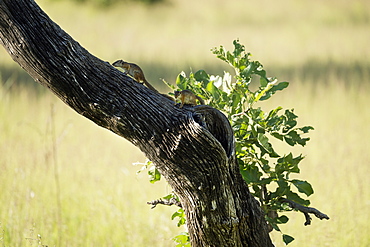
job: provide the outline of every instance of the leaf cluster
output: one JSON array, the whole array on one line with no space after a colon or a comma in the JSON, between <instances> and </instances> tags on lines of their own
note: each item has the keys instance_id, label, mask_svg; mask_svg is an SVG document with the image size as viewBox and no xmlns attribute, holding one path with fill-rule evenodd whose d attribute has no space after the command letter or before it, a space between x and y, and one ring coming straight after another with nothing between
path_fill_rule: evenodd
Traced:
<instances>
[{"instance_id":1,"label":"leaf cluster","mask_svg":"<svg viewBox=\"0 0 370 247\"><path fill-rule=\"evenodd\" d=\"M290 85L287 81L280 82L274 77L268 77L265 70L260 62L251 60L251 54L245 51L245 47L237 40L233 41L234 51L228 51L222 46L211 50L217 57L231 66L235 72L234 76L227 72L222 76L207 74L203 69L191 74L187 77L183 71L178 76L176 82L177 87L182 90L188 89L207 100L207 104L224 112L230 121L233 128L236 140L236 155L242 176L251 188L251 193L260 201L268 222L273 229L281 231L278 225L287 223L289 219L286 215L279 216L277 212L292 211L289 206L281 203L278 199L285 198L305 206L309 205L310 201L305 198L313 194L313 189L309 182L291 178L291 174L300 174L299 164L304 158L301 154L296 156L291 153L281 154L274 149L271 139L276 139L292 146L299 145L304 147L310 138L305 135L314 128L310 126L298 127L297 122L298 116L294 113L294 109L284 109L280 106L269 111L265 111L256 105L260 102L270 99L276 92L284 90ZM290 243L294 238L283 233L283 239L286 244Z\"/></svg>"},{"instance_id":2,"label":"leaf cluster","mask_svg":"<svg viewBox=\"0 0 370 247\"><path fill-rule=\"evenodd\" d=\"M292 109L284 109L279 106L273 109L266 111L257 106L259 102L270 99L276 92L284 90L290 85L287 81L280 82L274 77L268 77L267 73L260 62L251 60L251 54L245 51L245 47L237 40L233 41L234 51L228 51L222 46L212 49L213 53L220 59L228 64L234 69L235 75L226 72L221 76L208 74L203 70L192 72L187 76L183 71L177 76L176 85L166 84L174 90L190 90L205 100L207 104L222 111L228 118L233 128L236 142L236 157L243 178L250 187L252 194L259 200L264 211L266 220L269 224L270 228L282 232L278 225L287 223L290 219L282 213L293 210L287 204L280 202L282 198L290 200L307 207L311 202L305 198L315 193L309 182L303 180L291 178L291 174L300 174L299 164L305 158L301 155L295 155L291 152L287 154L281 154L274 148L272 140L280 141L290 146L304 146L311 139L305 135L314 128L310 126L298 127L297 116ZM180 217L180 225L185 223L185 215L178 210L171 218ZM151 181L157 181L160 176L154 170L150 170ZM283 241L288 244L294 240L290 235L282 234Z\"/></svg>"}]
</instances>

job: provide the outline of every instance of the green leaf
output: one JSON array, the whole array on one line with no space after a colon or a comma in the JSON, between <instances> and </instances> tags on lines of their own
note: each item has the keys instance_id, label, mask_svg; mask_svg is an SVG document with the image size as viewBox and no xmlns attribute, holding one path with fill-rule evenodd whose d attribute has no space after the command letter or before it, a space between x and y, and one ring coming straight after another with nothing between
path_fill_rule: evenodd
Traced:
<instances>
[{"instance_id":1,"label":"green leaf","mask_svg":"<svg viewBox=\"0 0 370 247\"><path fill-rule=\"evenodd\" d=\"M173 220L177 217L179 217L179 220L177 226L180 227L180 226L185 224L186 220L184 211L181 207L179 210L174 213L171 217L172 221Z\"/></svg>"},{"instance_id":2,"label":"green leaf","mask_svg":"<svg viewBox=\"0 0 370 247\"><path fill-rule=\"evenodd\" d=\"M168 195L163 197L163 199L168 200L172 199L173 198L178 198L173 194L168 194Z\"/></svg>"},{"instance_id":3,"label":"green leaf","mask_svg":"<svg viewBox=\"0 0 370 247\"><path fill-rule=\"evenodd\" d=\"M190 240L189 236L187 232L183 232L173 238L173 240L177 243L176 247L188 247L192 246L190 244Z\"/></svg>"},{"instance_id":4,"label":"green leaf","mask_svg":"<svg viewBox=\"0 0 370 247\"><path fill-rule=\"evenodd\" d=\"M275 192L271 193L271 198L279 198L285 196L288 191L290 191L290 188L287 182L283 180L279 180L275 181L277 182L279 186L278 187Z\"/></svg>"},{"instance_id":5,"label":"green leaf","mask_svg":"<svg viewBox=\"0 0 370 247\"><path fill-rule=\"evenodd\" d=\"M286 118L287 117L286 125L286 129L285 133L286 132L292 128L296 126L297 122L296 120L298 116L293 113L294 109L290 109L292 110L286 110L285 113Z\"/></svg>"},{"instance_id":6,"label":"green leaf","mask_svg":"<svg viewBox=\"0 0 370 247\"><path fill-rule=\"evenodd\" d=\"M253 184L252 187L254 191L255 196L256 195L259 195L261 193L261 189L260 186L256 185L258 184Z\"/></svg>"},{"instance_id":7,"label":"green leaf","mask_svg":"<svg viewBox=\"0 0 370 247\"><path fill-rule=\"evenodd\" d=\"M313 189L311 185L311 184L306 181L298 180L292 180L291 182L297 187L298 191L307 195L308 196L309 196L314 193Z\"/></svg>"},{"instance_id":8,"label":"green leaf","mask_svg":"<svg viewBox=\"0 0 370 247\"><path fill-rule=\"evenodd\" d=\"M239 42L239 40L234 40L233 43L234 47L234 51L233 53L234 57L239 57L245 49L244 45L241 45Z\"/></svg>"},{"instance_id":9,"label":"green leaf","mask_svg":"<svg viewBox=\"0 0 370 247\"><path fill-rule=\"evenodd\" d=\"M275 223L271 223L270 221L270 223L274 230L279 231L281 231L277 224Z\"/></svg>"},{"instance_id":10,"label":"green leaf","mask_svg":"<svg viewBox=\"0 0 370 247\"><path fill-rule=\"evenodd\" d=\"M198 70L194 75L194 77L197 81L207 83L209 82L209 75L203 70Z\"/></svg>"},{"instance_id":11,"label":"green leaf","mask_svg":"<svg viewBox=\"0 0 370 247\"><path fill-rule=\"evenodd\" d=\"M282 141L284 140L284 136L280 134L277 132L272 132L271 135L276 138Z\"/></svg>"},{"instance_id":12,"label":"green leaf","mask_svg":"<svg viewBox=\"0 0 370 247\"><path fill-rule=\"evenodd\" d=\"M258 133L257 140L258 140L260 145L268 152L272 152L272 148L270 142L269 144L269 140L267 136L262 133Z\"/></svg>"},{"instance_id":13,"label":"green leaf","mask_svg":"<svg viewBox=\"0 0 370 247\"><path fill-rule=\"evenodd\" d=\"M259 170L258 167L250 165L246 168L241 170L242 177L244 178L244 179L248 184L253 182L257 182L259 181L262 174Z\"/></svg>"},{"instance_id":14,"label":"green leaf","mask_svg":"<svg viewBox=\"0 0 370 247\"><path fill-rule=\"evenodd\" d=\"M218 100L220 97L219 89L215 86L214 87L214 83L212 81L208 83L206 87L206 89L212 96L215 100Z\"/></svg>"},{"instance_id":15,"label":"green leaf","mask_svg":"<svg viewBox=\"0 0 370 247\"><path fill-rule=\"evenodd\" d=\"M187 88L187 84L188 78L187 80L186 75L184 71L183 71L177 76L176 81L176 85L182 90L183 90Z\"/></svg>"},{"instance_id":16,"label":"green leaf","mask_svg":"<svg viewBox=\"0 0 370 247\"><path fill-rule=\"evenodd\" d=\"M294 241L294 238L291 236L285 234L284 233L282 237L284 242L286 245L287 245L293 241Z\"/></svg>"},{"instance_id":17,"label":"green leaf","mask_svg":"<svg viewBox=\"0 0 370 247\"><path fill-rule=\"evenodd\" d=\"M232 109L231 114L234 114L239 113L238 110L238 109L242 107L241 102L242 96L239 94L236 94L232 95L232 106L231 104Z\"/></svg>"},{"instance_id":18,"label":"green leaf","mask_svg":"<svg viewBox=\"0 0 370 247\"><path fill-rule=\"evenodd\" d=\"M185 217L181 218L180 218L177 225L179 227L183 225L185 225L186 221Z\"/></svg>"},{"instance_id":19,"label":"green leaf","mask_svg":"<svg viewBox=\"0 0 370 247\"><path fill-rule=\"evenodd\" d=\"M182 217L182 213L175 211L177 212L173 213L173 215L171 217L172 220L176 218L177 217Z\"/></svg>"},{"instance_id":20,"label":"green leaf","mask_svg":"<svg viewBox=\"0 0 370 247\"><path fill-rule=\"evenodd\" d=\"M291 200L304 206L308 206L310 205L310 201L309 200L305 200L298 195L298 194L291 191L287 191L285 194L289 200Z\"/></svg>"},{"instance_id":21,"label":"green leaf","mask_svg":"<svg viewBox=\"0 0 370 247\"><path fill-rule=\"evenodd\" d=\"M276 115L277 117L277 113L283 108L281 106L277 107L277 108L270 111L268 115L267 120L275 117Z\"/></svg>"},{"instance_id":22,"label":"green leaf","mask_svg":"<svg viewBox=\"0 0 370 247\"><path fill-rule=\"evenodd\" d=\"M315 129L311 126L304 126L306 127L299 128L303 133L307 133L310 131L308 130L313 130Z\"/></svg>"},{"instance_id":23,"label":"green leaf","mask_svg":"<svg viewBox=\"0 0 370 247\"><path fill-rule=\"evenodd\" d=\"M155 166L152 166L148 171L149 179L150 183L154 183L158 181L160 181L161 175L157 169L156 170Z\"/></svg>"},{"instance_id":24,"label":"green leaf","mask_svg":"<svg viewBox=\"0 0 370 247\"><path fill-rule=\"evenodd\" d=\"M299 173L300 173L300 170L298 166L299 162L305 158L301 155L298 156L292 159L290 163L289 164L290 172Z\"/></svg>"},{"instance_id":25,"label":"green leaf","mask_svg":"<svg viewBox=\"0 0 370 247\"><path fill-rule=\"evenodd\" d=\"M257 138L258 142L261 146L262 147L264 152L269 154L270 157L275 158L280 157L274 150L271 144L270 142L269 144L269 139L267 137L264 133L258 133ZM260 132L259 129L257 128L257 132Z\"/></svg>"},{"instance_id":26,"label":"green leaf","mask_svg":"<svg viewBox=\"0 0 370 247\"><path fill-rule=\"evenodd\" d=\"M286 142L287 143L291 146L294 146L295 144L295 143L292 139L292 138L288 136L284 136L284 139Z\"/></svg>"},{"instance_id":27,"label":"green leaf","mask_svg":"<svg viewBox=\"0 0 370 247\"><path fill-rule=\"evenodd\" d=\"M302 145L300 146L305 146L308 140L309 142L310 138L301 138L300 134L295 130L292 130L284 136L285 141L290 145L293 146L297 144Z\"/></svg>"},{"instance_id":28,"label":"green leaf","mask_svg":"<svg viewBox=\"0 0 370 247\"><path fill-rule=\"evenodd\" d=\"M292 153L288 153L290 154L284 156L284 157L278 159L277 162L275 170L278 174L281 174L285 172L295 172L299 173L299 170L297 164L298 164L300 160L298 160L294 159Z\"/></svg>"},{"instance_id":29,"label":"green leaf","mask_svg":"<svg viewBox=\"0 0 370 247\"><path fill-rule=\"evenodd\" d=\"M293 146L299 142L301 140L302 140L299 135L295 130L293 130L291 131L284 136L285 141L290 145Z\"/></svg>"},{"instance_id":30,"label":"green leaf","mask_svg":"<svg viewBox=\"0 0 370 247\"><path fill-rule=\"evenodd\" d=\"M277 91L280 91L288 87L289 83L290 82L280 82L279 84L275 85L264 94L265 95L261 97L260 100L261 101L267 100L269 98Z\"/></svg>"},{"instance_id":31,"label":"green leaf","mask_svg":"<svg viewBox=\"0 0 370 247\"><path fill-rule=\"evenodd\" d=\"M285 82L280 82L280 83L274 86L273 87L271 90L271 91L275 91L282 90L288 87L289 86L289 82L283 81Z\"/></svg>"},{"instance_id":32,"label":"green leaf","mask_svg":"<svg viewBox=\"0 0 370 247\"><path fill-rule=\"evenodd\" d=\"M234 57L228 50L226 53L226 58L228 62L234 66L235 65L234 62Z\"/></svg>"},{"instance_id":33,"label":"green leaf","mask_svg":"<svg viewBox=\"0 0 370 247\"><path fill-rule=\"evenodd\" d=\"M303 138L299 140L298 139L297 143L302 146L305 146L308 140L309 142L310 138Z\"/></svg>"},{"instance_id":34,"label":"green leaf","mask_svg":"<svg viewBox=\"0 0 370 247\"><path fill-rule=\"evenodd\" d=\"M288 222L289 220L289 218L287 216L283 215L279 217L278 217L276 221L278 224L284 224Z\"/></svg>"},{"instance_id":35,"label":"green leaf","mask_svg":"<svg viewBox=\"0 0 370 247\"><path fill-rule=\"evenodd\" d=\"M257 68L255 63L251 63L240 72L240 76L246 80L247 81L249 81L250 78L255 69Z\"/></svg>"},{"instance_id":36,"label":"green leaf","mask_svg":"<svg viewBox=\"0 0 370 247\"><path fill-rule=\"evenodd\" d=\"M265 215L265 220L271 225L273 229L280 232L280 228L278 226L276 222L276 218L271 218L267 212Z\"/></svg>"}]
</instances>

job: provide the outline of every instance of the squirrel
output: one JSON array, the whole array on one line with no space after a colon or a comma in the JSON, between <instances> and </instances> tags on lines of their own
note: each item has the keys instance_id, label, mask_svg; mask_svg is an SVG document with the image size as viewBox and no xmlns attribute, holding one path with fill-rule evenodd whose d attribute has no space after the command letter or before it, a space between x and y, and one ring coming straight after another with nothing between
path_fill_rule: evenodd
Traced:
<instances>
[{"instance_id":1,"label":"squirrel","mask_svg":"<svg viewBox=\"0 0 370 247\"><path fill-rule=\"evenodd\" d=\"M126 62L122 60L118 60L111 64L115 67L119 67L123 69L125 74L127 75L127 74L135 79L138 83L146 85L148 88L157 93L159 93L146 79L142 70L137 64ZM173 101L175 101L172 97L166 94L160 94L167 98Z\"/></svg>"},{"instance_id":2,"label":"squirrel","mask_svg":"<svg viewBox=\"0 0 370 247\"><path fill-rule=\"evenodd\" d=\"M126 62L122 60L118 60L112 64L115 67L119 67L123 69L125 74L127 74L135 79L138 83L145 84L147 87L156 92L158 92L145 78L144 74L141 68L137 65L133 63Z\"/></svg>"},{"instance_id":3,"label":"squirrel","mask_svg":"<svg viewBox=\"0 0 370 247\"><path fill-rule=\"evenodd\" d=\"M200 103L200 104L204 105L204 100L200 97L194 94L192 91L188 90L184 90L180 91L175 91L174 94L176 99L179 98L181 102L179 109L180 108L181 108L185 105L183 104L188 104L194 106L196 105L196 101L197 99Z\"/></svg>"}]
</instances>

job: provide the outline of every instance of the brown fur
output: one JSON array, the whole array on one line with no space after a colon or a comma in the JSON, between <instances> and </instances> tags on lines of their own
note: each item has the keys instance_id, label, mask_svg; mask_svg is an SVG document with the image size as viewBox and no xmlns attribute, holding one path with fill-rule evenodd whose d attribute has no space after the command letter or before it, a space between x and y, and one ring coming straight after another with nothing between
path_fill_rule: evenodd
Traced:
<instances>
[{"instance_id":1,"label":"brown fur","mask_svg":"<svg viewBox=\"0 0 370 247\"><path fill-rule=\"evenodd\" d=\"M194 106L197 105L196 101L197 99L200 103L200 104L204 105L204 100L200 97L194 94L192 91L188 90L184 90L180 91L175 91L175 98L177 99L179 98L181 102L179 109L180 108L181 108L186 104Z\"/></svg>"}]
</instances>

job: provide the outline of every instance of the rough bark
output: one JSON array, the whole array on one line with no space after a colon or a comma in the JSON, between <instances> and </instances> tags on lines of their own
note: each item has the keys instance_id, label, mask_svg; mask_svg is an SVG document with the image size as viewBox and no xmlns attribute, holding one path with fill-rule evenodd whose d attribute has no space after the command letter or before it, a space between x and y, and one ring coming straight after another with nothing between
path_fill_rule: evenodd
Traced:
<instances>
[{"instance_id":1,"label":"rough bark","mask_svg":"<svg viewBox=\"0 0 370 247\"><path fill-rule=\"evenodd\" d=\"M228 121L222 113L208 106L188 107L181 109L175 106L172 101L134 81L107 63L95 57L83 48L57 25L31 0L0 0L0 42L16 62L39 83L48 88L75 111L103 127L127 139L139 148L151 160L155 163L157 168L169 183L179 197L186 214L192 246L273 246L269 237L266 223L258 203L250 194L247 186L240 175L238 166L235 161L233 133Z\"/></svg>"}]
</instances>

